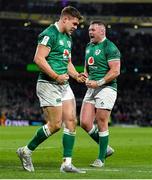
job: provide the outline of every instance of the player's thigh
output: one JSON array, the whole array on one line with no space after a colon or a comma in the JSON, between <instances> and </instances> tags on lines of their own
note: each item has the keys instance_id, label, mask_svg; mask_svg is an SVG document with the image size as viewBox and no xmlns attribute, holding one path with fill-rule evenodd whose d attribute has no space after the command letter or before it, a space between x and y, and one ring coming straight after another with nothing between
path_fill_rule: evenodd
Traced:
<instances>
[{"instance_id":1,"label":"player's thigh","mask_svg":"<svg viewBox=\"0 0 152 180\"><path fill-rule=\"evenodd\" d=\"M37 95L39 99L40 103L40 105L42 108L44 114L44 118L47 123L49 127L49 128L53 129L57 129L61 126L62 116L62 100L61 102L62 95L62 91L63 91L61 86L53 84L46 82L38 82L37 85Z\"/></svg>"},{"instance_id":2,"label":"player's thigh","mask_svg":"<svg viewBox=\"0 0 152 180\"><path fill-rule=\"evenodd\" d=\"M70 99L68 100L64 100L62 103L62 119L66 128L71 129L69 130L74 131L76 126L76 110L75 99Z\"/></svg>"},{"instance_id":3,"label":"player's thigh","mask_svg":"<svg viewBox=\"0 0 152 180\"><path fill-rule=\"evenodd\" d=\"M81 126L87 130L88 131L93 127L93 123L95 119L95 108L94 104L87 102L83 102L81 109L80 118L80 122Z\"/></svg>"},{"instance_id":4,"label":"player's thigh","mask_svg":"<svg viewBox=\"0 0 152 180\"><path fill-rule=\"evenodd\" d=\"M70 86L68 84L67 87L66 85L62 94L62 119L64 122L65 123L71 121L73 121L74 122L76 118L76 104L74 95L72 90Z\"/></svg>"},{"instance_id":5,"label":"player's thigh","mask_svg":"<svg viewBox=\"0 0 152 180\"><path fill-rule=\"evenodd\" d=\"M111 112L110 110L97 108L96 111L96 120L98 125L99 131L103 131L102 132L107 130L108 128L108 124Z\"/></svg>"},{"instance_id":6,"label":"player's thigh","mask_svg":"<svg viewBox=\"0 0 152 180\"><path fill-rule=\"evenodd\" d=\"M110 117L111 111L115 103L117 95L117 92L109 87L104 87L106 88L102 88L95 96L95 106L97 110L96 111L96 120L100 131L106 131L108 128L108 122Z\"/></svg>"},{"instance_id":7,"label":"player's thigh","mask_svg":"<svg viewBox=\"0 0 152 180\"><path fill-rule=\"evenodd\" d=\"M48 106L50 107L42 107L43 112L44 114L44 118L46 122L51 129L52 126L52 129L59 129L61 127L62 121L62 106L58 106L54 107L52 106Z\"/></svg>"}]
</instances>

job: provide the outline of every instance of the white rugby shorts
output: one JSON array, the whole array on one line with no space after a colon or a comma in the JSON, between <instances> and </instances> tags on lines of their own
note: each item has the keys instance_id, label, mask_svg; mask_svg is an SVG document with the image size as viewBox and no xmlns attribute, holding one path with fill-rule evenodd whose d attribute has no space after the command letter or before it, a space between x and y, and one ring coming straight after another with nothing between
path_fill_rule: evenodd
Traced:
<instances>
[{"instance_id":1,"label":"white rugby shorts","mask_svg":"<svg viewBox=\"0 0 152 180\"><path fill-rule=\"evenodd\" d=\"M70 86L68 85L70 84L60 85L52 84L48 82L39 82L41 81L37 82L36 92L40 102L40 106L42 107L51 106L62 106L62 101L68 100L71 99L75 99L73 92Z\"/></svg>"},{"instance_id":2,"label":"white rugby shorts","mask_svg":"<svg viewBox=\"0 0 152 180\"><path fill-rule=\"evenodd\" d=\"M115 103L117 96L117 91L116 91L110 87L106 86L107 87L100 87L96 89L88 88L88 89L83 100L83 103L87 102L95 105L96 108L98 108L112 110L113 107Z\"/></svg>"}]
</instances>

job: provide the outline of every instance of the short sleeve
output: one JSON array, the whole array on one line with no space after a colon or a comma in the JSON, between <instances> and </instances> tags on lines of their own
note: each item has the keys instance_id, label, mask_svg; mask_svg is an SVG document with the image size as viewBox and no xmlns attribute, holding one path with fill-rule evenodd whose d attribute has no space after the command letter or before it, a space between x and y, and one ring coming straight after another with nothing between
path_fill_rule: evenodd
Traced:
<instances>
[{"instance_id":1,"label":"short sleeve","mask_svg":"<svg viewBox=\"0 0 152 180\"><path fill-rule=\"evenodd\" d=\"M120 59L121 55L121 54L118 48L113 44L112 44L108 47L107 51L106 55L107 53L107 60L110 61L117 59Z\"/></svg>"},{"instance_id":2,"label":"short sleeve","mask_svg":"<svg viewBox=\"0 0 152 180\"><path fill-rule=\"evenodd\" d=\"M38 44L41 44L48 47L52 48L52 47L55 43L55 36L52 34L47 35L49 34L40 34L38 37Z\"/></svg>"}]
</instances>

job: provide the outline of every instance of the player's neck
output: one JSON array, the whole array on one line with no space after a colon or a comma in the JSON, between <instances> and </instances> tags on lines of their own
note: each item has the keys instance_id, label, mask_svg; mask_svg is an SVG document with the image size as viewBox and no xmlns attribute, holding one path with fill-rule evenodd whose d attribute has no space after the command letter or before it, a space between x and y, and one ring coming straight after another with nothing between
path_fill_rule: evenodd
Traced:
<instances>
[{"instance_id":1,"label":"player's neck","mask_svg":"<svg viewBox=\"0 0 152 180\"><path fill-rule=\"evenodd\" d=\"M63 24L61 20L60 19L57 23L56 21L56 25L59 32L64 33L64 31Z\"/></svg>"},{"instance_id":2,"label":"player's neck","mask_svg":"<svg viewBox=\"0 0 152 180\"><path fill-rule=\"evenodd\" d=\"M98 43L102 43L106 38L106 36L102 37L98 42Z\"/></svg>"}]
</instances>

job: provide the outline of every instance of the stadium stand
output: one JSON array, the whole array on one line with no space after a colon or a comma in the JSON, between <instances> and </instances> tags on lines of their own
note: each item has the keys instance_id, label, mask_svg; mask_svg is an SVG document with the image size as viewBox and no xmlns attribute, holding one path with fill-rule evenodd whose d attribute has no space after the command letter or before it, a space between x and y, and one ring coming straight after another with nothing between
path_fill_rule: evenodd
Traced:
<instances>
[{"instance_id":1,"label":"stadium stand","mask_svg":"<svg viewBox=\"0 0 152 180\"><path fill-rule=\"evenodd\" d=\"M22 0L22 3L20 3L20 0L15 0L11 1L7 0L1 0L0 3L1 4L0 9L2 11L7 11L35 13L54 14L59 14L62 8L66 5L70 5L74 6L79 9L82 13L84 15L89 15L93 16L102 15L129 16L150 16L152 15L152 11L151 10L152 5L149 1L149 3L144 3L147 1L143 1L142 3L136 3L139 1L132 3L123 3L119 1L117 2L111 3L107 3L107 0L102 3L101 3L94 1L90 3L89 4L88 6L86 2L70 1L64 1L36 0L32 0L28 1L26 0Z\"/></svg>"}]
</instances>

